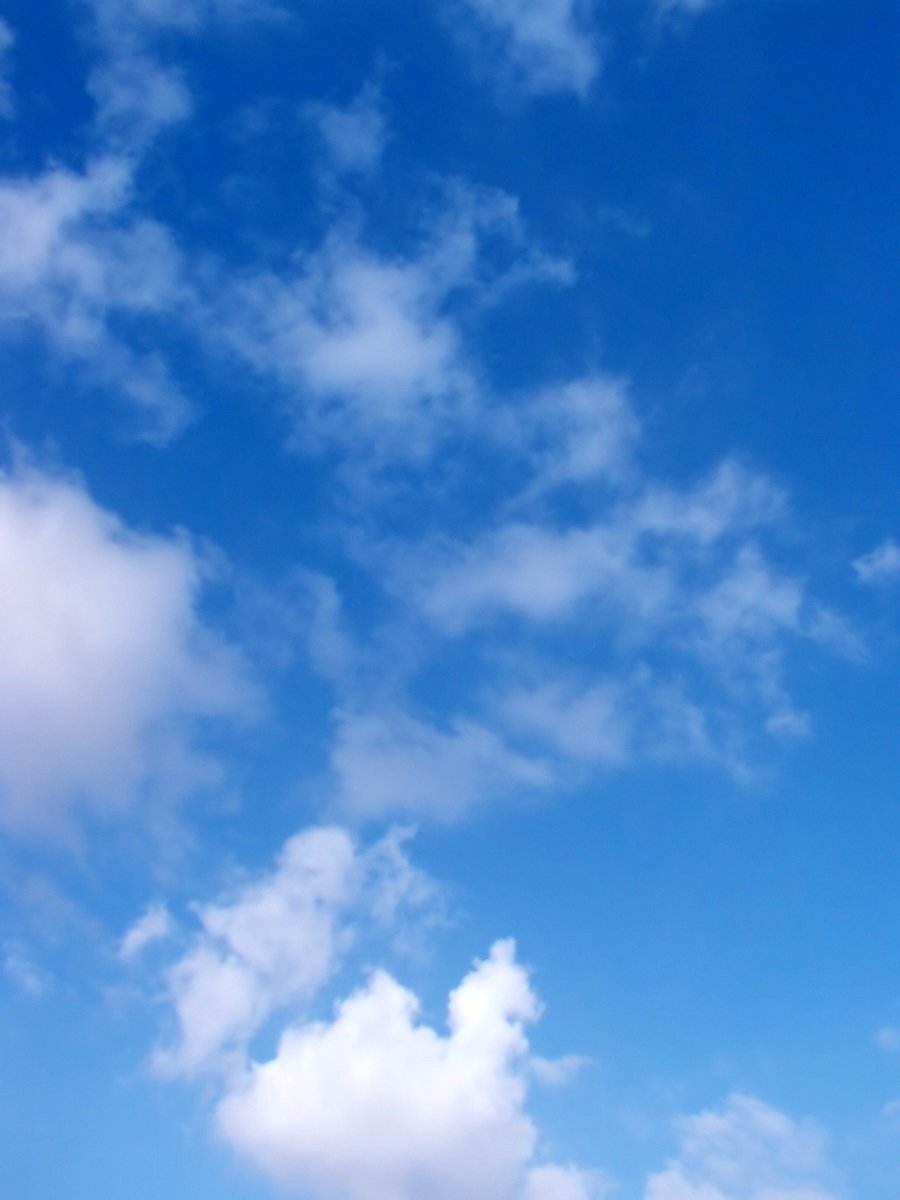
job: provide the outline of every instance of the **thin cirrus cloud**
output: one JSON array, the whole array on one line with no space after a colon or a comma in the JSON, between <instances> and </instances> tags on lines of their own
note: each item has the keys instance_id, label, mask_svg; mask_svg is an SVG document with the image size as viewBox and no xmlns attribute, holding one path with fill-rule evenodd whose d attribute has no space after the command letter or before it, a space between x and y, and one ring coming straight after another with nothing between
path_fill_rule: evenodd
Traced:
<instances>
[{"instance_id":1,"label":"thin cirrus cloud","mask_svg":"<svg viewBox=\"0 0 900 1200\"><path fill-rule=\"evenodd\" d=\"M5 647L0 672L0 823L19 833L61 833L79 811L114 812L124 810L146 791L175 796L220 777L217 762L200 749L194 736L197 723L211 719L244 720L254 711L259 699L240 654L205 626L198 610L204 575L203 559L186 539L137 534L96 504L78 482L32 469L0 477L0 575L6 580L0 598L0 639Z\"/></svg>"}]
</instances>

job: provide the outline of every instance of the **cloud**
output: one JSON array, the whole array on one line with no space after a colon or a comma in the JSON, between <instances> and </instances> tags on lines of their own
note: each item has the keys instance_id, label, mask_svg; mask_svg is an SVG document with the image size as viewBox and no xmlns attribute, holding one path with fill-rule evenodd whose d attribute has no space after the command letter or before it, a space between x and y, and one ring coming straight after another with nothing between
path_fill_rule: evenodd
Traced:
<instances>
[{"instance_id":1,"label":"cloud","mask_svg":"<svg viewBox=\"0 0 900 1200\"><path fill-rule=\"evenodd\" d=\"M421 604L429 618L448 633L458 634L506 612L538 623L568 619L590 602L596 612L621 610L635 626L652 626L685 614L682 578L709 567L714 551L732 546L735 536L770 523L780 510L780 497L766 480L727 462L697 485L680 491L647 483L636 492L629 487L606 519L591 522L518 520L499 525L473 544L445 550L432 575L420 583ZM744 621L763 620L759 605L770 610L774 601L767 595L755 594L734 584L745 600ZM718 619L725 635L726 611L711 596L704 623L713 628ZM713 567L722 565L713 557Z\"/></svg>"},{"instance_id":2,"label":"cloud","mask_svg":"<svg viewBox=\"0 0 900 1200\"><path fill-rule=\"evenodd\" d=\"M0 17L0 118L11 118L14 113L14 103L11 86L8 79L10 67L10 52L15 43L15 35L7 22Z\"/></svg>"},{"instance_id":3,"label":"cloud","mask_svg":"<svg viewBox=\"0 0 900 1200\"><path fill-rule=\"evenodd\" d=\"M244 1078L235 1081L216 1109L216 1124L221 1137L283 1188L322 1200L459 1200L585 1200L598 1193L599 1180L577 1169L534 1163L538 1132L524 1109L527 1090L529 1047L524 1028L539 1017L539 1005L511 942L499 942L450 995L446 1035L420 1022L418 998L383 971L376 971L367 984L341 1003L332 1021L293 1025L282 1034L272 1060L252 1065Z\"/></svg>"},{"instance_id":4,"label":"cloud","mask_svg":"<svg viewBox=\"0 0 900 1200\"><path fill-rule=\"evenodd\" d=\"M406 253L387 255L365 244L358 232L338 224L318 247L299 257L298 271L251 275L228 289L224 314L211 310L205 326L224 329L232 347L261 373L278 379L287 393L301 439L314 445L335 443L377 465L386 461L424 461L448 430L470 426L481 413L478 382L466 345L459 307L464 297L470 309L491 304L509 288L532 282L568 282L568 267L529 245L514 199L501 193L449 185L439 212L428 219L418 245Z\"/></svg>"},{"instance_id":5,"label":"cloud","mask_svg":"<svg viewBox=\"0 0 900 1200\"><path fill-rule=\"evenodd\" d=\"M3 947L3 970L8 980L23 994L33 999L38 999L50 989L50 978L34 961L26 949L19 942L7 942Z\"/></svg>"},{"instance_id":6,"label":"cloud","mask_svg":"<svg viewBox=\"0 0 900 1200\"><path fill-rule=\"evenodd\" d=\"M860 582L867 585L879 586L892 584L900 580L900 546L891 538L887 538L871 551L855 559L852 565Z\"/></svg>"},{"instance_id":7,"label":"cloud","mask_svg":"<svg viewBox=\"0 0 900 1200\"><path fill-rule=\"evenodd\" d=\"M79 482L30 469L0 476L0 640L4 647L0 672L0 824L20 833L62 832L76 810L122 811L144 793L179 794L217 775L216 763L194 746L196 725L211 718L246 718L258 699L237 653L204 625L198 609L204 578L204 560L185 537L166 538L135 533L90 498Z\"/></svg>"},{"instance_id":8,"label":"cloud","mask_svg":"<svg viewBox=\"0 0 900 1200\"><path fill-rule=\"evenodd\" d=\"M720 2L720 0L657 0L658 9L664 13L672 13L679 12L690 15L698 15L710 9Z\"/></svg>"},{"instance_id":9,"label":"cloud","mask_svg":"<svg viewBox=\"0 0 900 1200\"><path fill-rule=\"evenodd\" d=\"M394 832L362 851L343 829L325 827L299 832L283 846L274 869L241 885L232 896L195 908L201 928L183 955L166 970L166 990L174 1011L176 1030L169 1044L158 1049L152 1062L160 1075L192 1077L204 1071L226 1072L241 1066L252 1036L280 1009L308 1002L326 983L366 920L394 930L408 914L433 904L435 889L410 863L403 851L403 834Z\"/></svg>"},{"instance_id":10,"label":"cloud","mask_svg":"<svg viewBox=\"0 0 900 1200\"><path fill-rule=\"evenodd\" d=\"M174 924L170 914L164 905L157 903L150 906L144 913L126 932L121 939L118 954L121 961L129 962L138 958L148 946L167 940L174 933Z\"/></svg>"},{"instance_id":11,"label":"cloud","mask_svg":"<svg viewBox=\"0 0 900 1200\"><path fill-rule=\"evenodd\" d=\"M152 440L164 440L182 428L189 410L158 354L133 351L115 326L132 329L172 314L181 301L181 259L167 231L153 220L128 215L133 182L133 165L118 156L104 156L90 163L82 174L57 167L31 177L0 179L0 316L12 327L19 322L37 326L61 355L85 365L94 377L124 394L141 417L143 435Z\"/></svg>"},{"instance_id":12,"label":"cloud","mask_svg":"<svg viewBox=\"0 0 900 1200\"><path fill-rule=\"evenodd\" d=\"M530 93L571 92L584 97L598 72L600 63L596 44L589 31L582 0L459 0L457 22L464 40L470 43L481 61L490 61L492 72L499 66L515 85ZM473 18L476 23L473 31L468 24Z\"/></svg>"},{"instance_id":13,"label":"cloud","mask_svg":"<svg viewBox=\"0 0 900 1200\"><path fill-rule=\"evenodd\" d=\"M630 757L635 733L631 701L622 682L605 682L582 688L575 686L566 687L560 679L532 686L515 688L501 696L500 710L505 721L524 736L549 742L558 752L577 760L621 765Z\"/></svg>"},{"instance_id":14,"label":"cloud","mask_svg":"<svg viewBox=\"0 0 900 1200\"><path fill-rule=\"evenodd\" d=\"M889 1027L883 1027L876 1031L874 1038L877 1045L886 1052L891 1054L900 1053L900 1029L888 1026Z\"/></svg>"},{"instance_id":15,"label":"cloud","mask_svg":"<svg viewBox=\"0 0 900 1200\"><path fill-rule=\"evenodd\" d=\"M824 1156L824 1137L811 1123L799 1123L750 1095L732 1094L722 1108L682 1119L679 1123L680 1143L678 1154L665 1169L649 1178L644 1200L836 1200L837 1195L827 1181L831 1174Z\"/></svg>"},{"instance_id":16,"label":"cloud","mask_svg":"<svg viewBox=\"0 0 900 1200\"><path fill-rule=\"evenodd\" d=\"M214 21L232 22L269 17L277 11L276 5L265 0L89 0L93 18L92 47L100 52L88 79L88 90L96 102L95 130L109 145L114 143L124 152L138 157L158 134L190 117L193 106L191 92L180 70L161 60L154 50L154 41L162 34L194 35Z\"/></svg>"},{"instance_id":17,"label":"cloud","mask_svg":"<svg viewBox=\"0 0 900 1200\"><path fill-rule=\"evenodd\" d=\"M546 763L511 749L496 732L470 720L456 720L443 730L400 710L337 714L337 731L332 750L332 767L337 780L335 803L342 813L369 820L395 814L443 821L457 821L488 802L520 792L530 793L547 787L554 778Z\"/></svg>"},{"instance_id":18,"label":"cloud","mask_svg":"<svg viewBox=\"0 0 900 1200\"><path fill-rule=\"evenodd\" d=\"M365 86L345 107L327 104L309 104L305 112L315 125L327 153L331 169L340 174L366 174L372 172L378 165L387 141L387 125L380 88L372 84Z\"/></svg>"}]
</instances>

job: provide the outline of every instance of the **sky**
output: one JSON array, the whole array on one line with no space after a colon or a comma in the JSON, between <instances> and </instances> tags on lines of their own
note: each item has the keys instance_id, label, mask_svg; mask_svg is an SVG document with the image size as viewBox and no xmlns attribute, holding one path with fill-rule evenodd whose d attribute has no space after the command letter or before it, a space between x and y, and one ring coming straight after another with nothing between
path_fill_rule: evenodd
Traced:
<instances>
[{"instance_id":1,"label":"sky","mask_svg":"<svg viewBox=\"0 0 900 1200\"><path fill-rule=\"evenodd\" d=\"M899 546L900 8L891 0L34 0L3 0L0 18L0 1188L8 1200L163 1200L895 1200L900 1190Z\"/></svg>"}]
</instances>

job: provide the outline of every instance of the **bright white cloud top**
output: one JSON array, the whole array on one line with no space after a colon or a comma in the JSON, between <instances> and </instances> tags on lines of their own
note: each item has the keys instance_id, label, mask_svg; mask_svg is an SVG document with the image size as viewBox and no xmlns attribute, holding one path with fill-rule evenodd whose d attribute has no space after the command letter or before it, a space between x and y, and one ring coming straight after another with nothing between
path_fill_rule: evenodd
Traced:
<instances>
[{"instance_id":1,"label":"bright white cloud top","mask_svg":"<svg viewBox=\"0 0 900 1200\"><path fill-rule=\"evenodd\" d=\"M900 12L888 4L727 3L723 0L332 0L8 0L0 27L0 1080L0 1196L85 1198L253 1200L896 1200L900 1022L897 700L897 244Z\"/></svg>"},{"instance_id":2,"label":"bright white cloud top","mask_svg":"<svg viewBox=\"0 0 900 1200\"><path fill-rule=\"evenodd\" d=\"M205 627L197 610L204 572L203 559L185 538L166 539L133 533L92 501L78 482L26 469L0 480L0 566L5 582L0 598L0 632L5 650L0 686L0 817L9 830L59 833L74 807L114 812L132 804L143 791L176 795L217 777L217 763L193 744L192 728L200 718L249 716L255 699L238 653Z\"/></svg>"}]
</instances>

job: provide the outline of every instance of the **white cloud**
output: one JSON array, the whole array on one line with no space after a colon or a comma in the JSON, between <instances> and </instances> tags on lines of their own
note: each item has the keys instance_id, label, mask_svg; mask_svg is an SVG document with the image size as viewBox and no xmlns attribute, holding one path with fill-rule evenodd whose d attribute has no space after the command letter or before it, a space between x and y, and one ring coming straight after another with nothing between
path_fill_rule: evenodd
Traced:
<instances>
[{"instance_id":1,"label":"white cloud","mask_svg":"<svg viewBox=\"0 0 900 1200\"><path fill-rule=\"evenodd\" d=\"M634 470L633 453L640 434L640 427L630 402L627 381L596 374L540 393L530 406L516 412L515 421L532 425L529 453L535 478L521 499L528 502L564 485L584 486L596 482L623 483Z\"/></svg>"},{"instance_id":2,"label":"white cloud","mask_svg":"<svg viewBox=\"0 0 900 1200\"><path fill-rule=\"evenodd\" d=\"M174 312L181 300L181 260L166 230L153 220L128 217L134 167L124 159L110 155L92 162L82 174L55 167L31 178L0 178L0 318L37 325L57 351L85 365L95 377L125 394L141 417L143 435L152 440L164 440L183 426L188 409L158 355L134 352L114 330L115 321L158 319Z\"/></svg>"},{"instance_id":3,"label":"white cloud","mask_svg":"<svg viewBox=\"0 0 900 1200\"><path fill-rule=\"evenodd\" d=\"M382 970L374 973L368 984L340 1004L333 1021L298 1024L284 1031L272 1060L252 1066L243 1080L236 1080L217 1108L216 1123L222 1137L282 1187L321 1200L457 1200L583 1200L598 1193L599 1180L576 1169L534 1163L538 1132L525 1112L529 1051L525 1028L539 1016L539 1005L510 942L497 942L487 960L477 964L450 996L447 1035L419 1022L419 1000Z\"/></svg>"},{"instance_id":4,"label":"white cloud","mask_svg":"<svg viewBox=\"0 0 900 1200\"><path fill-rule=\"evenodd\" d=\"M336 803L340 811L371 820L394 814L444 821L456 821L493 799L546 787L554 778L546 763L512 750L497 733L471 720L457 720L443 730L397 710L363 713L339 713L331 763L337 780Z\"/></svg>"},{"instance_id":5,"label":"white cloud","mask_svg":"<svg viewBox=\"0 0 900 1200\"><path fill-rule=\"evenodd\" d=\"M309 441L336 441L348 449L364 450L367 461L378 464L382 459L423 460L446 430L471 423L479 413L477 385L458 312L462 296L471 299L470 309L495 302L508 288L535 281L568 282L568 266L530 247L514 200L501 193L451 186L438 215L430 220L418 246L411 253L386 256L365 245L355 231L335 227L321 245L299 260L299 269L291 275L254 275L228 290L224 316L211 311L206 326L225 329L232 346L261 372L278 378L289 393L301 436Z\"/></svg>"},{"instance_id":6,"label":"white cloud","mask_svg":"<svg viewBox=\"0 0 900 1200\"><path fill-rule=\"evenodd\" d=\"M164 905L157 903L148 907L144 913L124 934L119 945L118 956L123 962L130 962L139 957L147 947L168 939L174 933L174 924L170 914Z\"/></svg>"},{"instance_id":7,"label":"white cloud","mask_svg":"<svg viewBox=\"0 0 900 1200\"><path fill-rule=\"evenodd\" d=\"M572 92L581 96L585 95L598 72L600 63L596 43L588 28L585 4L580 0L460 0L459 25L474 18L478 36L466 27L460 30L465 40L473 43L479 58L490 59L490 70L505 69L515 83L531 93Z\"/></svg>"},{"instance_id":8,"label":"white cloud","mask_svg":"<svg viewBox=\"0 0 900 1200\"><path fill-rule=\"evenodd\" d=\"M830 1174L824 1154L824 1138L818 1128L809 1123L798 1122L750 1095L732 1094L722 1108L682 1119L679 1123L680 1143L678 1154L665 1169L649 1178L644 1200L836 1200L837 1194L827 1182Z\"/></svg>"},{"instance_id":9,"label":"white cloud","mask_svg":"<svg viewBox=\"0 0 900 1200\"><path fill-rule=\"evenodd\" d=\"M94 20L94 44L101 51L88 80L88 90L96 102L96 129L108 144L115 143L126 153L140 156L148 143L167 128L186 119L192 112L192 96L181 72L154 53L154 39L161 33L194 34L214 20L260 19L278 10L269 0L89 0Z\"/></svg>"},{"instance_id":10,"label":"white cloud","mask_svg":"<svg viewBox=\"0 0 900 1200\"><path fill-rule=\"evenodd\" d=\"M894 583L900 580L900 546L891 538L887 538L871 551L857 558L852 565L860 582L869 585L885 585Z\"/></svg>"},{"instance_id":11,"label":"white cloud","mask_svg":"<svg viewBox=\"0 0 900 1200\"><path fill-rule=\"evenodd\" d=\"M606 682L585 687L567 686L558 680L531 687L516 687L502 696L499 707L503 718L522 734L546 740L566 756L579 760L620 764L629 759L634 736L632 705L624 682Z\"/></svg>"},{"instance_id":12,"label":"white cloud","mask_svg":"<svg viewBox=\"0 0 900 1200\"><path fill-rule=\"evenodd\" d=\"M719 0L656 0L661 12L680 12L692 15L697 15L708 10L721 1Z\"/></svg>"},{"instance_id":13,"label":"white cloud","mask_svg":"<svg viewBox=\"0 0 900 1200\"><path fill-rule=\"evenodd\" d=\"M874 1036L877 1045L883 1050L888 1053L900 1053L900 1029L888 1026L878 1029Z\"/></svg>"},{"instance_id":14,"label":"white cloud","mask_svg":"<svg viewBox=\"0 0 900 1200\"><path fill-rule=\"evenodd\" d=\"M426 621L446 637L472 636L502 627L516 641L519 680L493 685L499 717L520 735L538 735L570 759L611 763L627 761L640 746L644 754L654 741L663 754L688 750L739 764L725 744L715 747L714 724L728 741L742 707L754 712L763 728L778 737L805 736L808 719L794 708L783 684L783 644L792 637L818 642L852 658L860 655L858 639L839 617L810 599L804 582L776 564L763 550L763 538L779 525L786 510L783 496L766 478L728 461L696 483L679 488L658 484L641 471L633 455L635 421L619 392L614 393L611 447L598 457L602 488L577 510L562 506L554 519L554 492L564 485L571 472L546 470L546 458L537 457L534 487L527 486L512 511L540 500L537 513L508 518L466 543L436 540L389 561L386 577L399 594L413 597ZM549 671L541 647L562 633L586 646L580 673ZM608 393L589 390L605 423ZM560 420L567 430L571 418L564 392ZM591 666L603 676L589 679Z\"/></svg>"},{"instance_id":15,"label":"white cloud","mask_svg":"<svg viewBox=\"0 0 900 1200\"><path fill-rule=\"evenodd\" d=\"M96 103L96 123L108 143L120 140L124 151L134 153L166 127L185 121L192 113L192 97L184 80L177 70L162 65L142 49L120 47L117 53L94 68L88 80L88 90Z\"/></svg>"},{"instance_id":16,"label":"white cloud","mask_svg":"<svg viewBox=\"0 0 900 1200\"><path fill-rule=\"evenodd\" d=\"M195 909L202 929L184 954L166 971L167 991L175 1013L176 1036L153 1056L155 1069L162 1075L191 1077L203 1071L227 1072L240 1065L253 1036L277 1010L309 1001L328 980L365 918L394 929L406 912L424 908L433 900L434 890L423 875L411 866L402 849L402 834L392 833L366 850L359 850L349 835L339 828L318 828L297 834L284 845L274 870L244 884L233 895Z\"/></svg>"},{"instance_id":17,"label":"white cloud","mask_svg":"<svg viewBox=\"0 0 900 1200\"><path fill-rule=\"evenodd\" d=\"M0 634L4 649L0 669L0 823L20 832L60 831L75 809L122 810L146 789L177 793L209 778L216 764L192 747L192 732L201 718L245 716L256 699L237 654L203 626L197 608L204 577L204 563L187 539L138 535L96 504L75 481L27 470L0 477Z\"/></svg>"},{"instance_id":18,"label":"white cloud","mask_svg":"<svg viewBox=\"0 0 900 1200\"><path fill-rule=\"evenodd\" d=\"M3 970L8 980L23 994L34 999L44 995L50 987L49 977L34 961L24 946L17 942L7 942L3 948Z\"/></svg>"},{"instance_id":19,"label":"white cloud","mask_svg":"<svg viewBox=\"0 0 900 1200\"><path fill-rule=\"evenodd\" d=\"M679 491L646 483L640 489L626 488L607 520L581 523L520 520L503 524L469 546L445 549L430 578L423 579L420 590L424 611L439 627L456 634L505 612L535 621L550 622L569 618L589 601L605 610L624 610L633 626L650 625L684 613L681 576L706 565L711 552L731 544L736 535L770 523L779 511L777 495L764 479L727 463L694 487ZM755 619L749 587L739 590L745 598L744 621ZM718 611L724 628L726 613L711 601L707 624L714 623ZM765 594L756 597L769 611L774 601Z\"/></svg>"},{"instance_id":20,"label":"white cloud","mask_svg":"<svg viewBox=\"0 0 900 1200\"><path fill-rule=\"evenodd\" d=\"M7 22L0 17L0 118L10 118L14 112L14 104L11 86L7 77L10 69L10 51L15 43L15 35Z\"/></svg>"},{"instance_id":21,"label":"white cloud","mask_svg":"<svg viewBox=\"0 0 900 1200\"><path fill-rule=\"evenodd\" d=\"M327 151L331 167L339 173L370 173L378 164L387 141L387 125L380 88L370 83L348 105L310 104L305 111L315 125Z\"/></svg>"}]
</instances>

